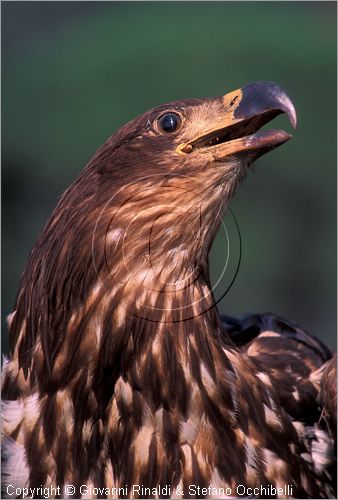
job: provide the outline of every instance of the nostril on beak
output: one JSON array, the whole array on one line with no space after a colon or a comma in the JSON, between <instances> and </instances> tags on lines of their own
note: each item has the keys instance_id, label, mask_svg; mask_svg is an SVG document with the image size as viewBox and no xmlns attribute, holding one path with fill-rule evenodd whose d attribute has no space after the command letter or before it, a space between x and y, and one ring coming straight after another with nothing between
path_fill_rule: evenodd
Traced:
<instances>
[{"instance_id":1,"label":"nostril on beak","mask_svg":"<svg viewBox=\"0 0 338 500\"><path fill-rule=\"evenodd\" d=\"M238 99L238 96L236 96L231 100L230 105L230 107L233 106Z\"/></svg>"}]
</instances>

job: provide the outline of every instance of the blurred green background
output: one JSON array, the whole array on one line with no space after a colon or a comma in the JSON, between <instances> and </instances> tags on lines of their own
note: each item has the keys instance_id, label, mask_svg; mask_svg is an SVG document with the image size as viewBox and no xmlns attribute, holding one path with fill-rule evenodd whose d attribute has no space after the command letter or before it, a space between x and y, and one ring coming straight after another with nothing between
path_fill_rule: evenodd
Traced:
<instances>
[{"instance_id":1,"label":"blurred green background","mask_svg":"<svg viewBox=\"0 0 338 500\"><path fill-rule=\"evenodd\" d=\"M292 141L261 159L238 192L231 205L240 227L243 243L242 263L235 283L220 304L220 310L232 315L254 312L272 311L299 323L333 347L336 340L336 2L2 2L2 243L2 305L3 319L12 309L19 279L29 253L63 190L71 183L96 150L118 127L149 108L178 98L220 95L256 80L272 80L284 87L295 102L300 123ZM224 232L216 240L211 254L212 276L216 279L224 259ZM279 117L274 125L291 129L285 117ZM3 349L8 350L7 331L3 330ZM235 266L237 248L230 259Z\"/></svg>"}]
</instances>

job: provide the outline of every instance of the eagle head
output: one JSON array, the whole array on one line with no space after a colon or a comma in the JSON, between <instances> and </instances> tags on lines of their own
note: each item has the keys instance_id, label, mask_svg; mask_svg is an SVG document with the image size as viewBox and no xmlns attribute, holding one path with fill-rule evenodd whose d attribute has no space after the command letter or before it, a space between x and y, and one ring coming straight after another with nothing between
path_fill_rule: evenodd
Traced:
<instances>
[{"instance_id":1,"label":"eagle head","mask_svg":"<svg viewBox=\"0 0 338 500\"><path fill-rule=\"evenodd\" d=\"M220 97L213 98L181 100L157 107L143 114L120 129L106 144L90 165L90 169L97 173L101 185L99 193L106 203L97 221L106 234L103 245L94 238L94 246L101 254L104 247L107 267L113 269L119 245L123 254L126 276L140 274L141 279L157 289L162 286L169 290L188 286L201 271L207 275L207 257L223 213L236 187L244 177L251 163L260 156L290 139L291 135L281 130L259 130L280 113L287 113L292 125L296 126L296 113L291 100L279 86L270 82L256 82ZM105 221L102 225L101 215Z\"/></svg>"}]
</instances>

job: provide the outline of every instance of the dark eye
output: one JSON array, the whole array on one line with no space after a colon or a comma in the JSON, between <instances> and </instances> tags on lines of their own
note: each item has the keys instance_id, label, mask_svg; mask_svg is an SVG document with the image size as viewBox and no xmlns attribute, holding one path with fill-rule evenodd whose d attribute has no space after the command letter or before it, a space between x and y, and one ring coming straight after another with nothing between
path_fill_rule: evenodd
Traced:
<instances>
[{"instance_id":1,"label":"dark eye","mask_svg":"<svg viewBox=\"0 0 338 500\"><path fill-rule=\"evenodd\" d=\"M175 113L167 113L163 115L158 119L158 126L161 131L167 133L171 133L176 131L180 128L181 124L181 119L179 115Z\"/></svg>"}]
</instances>

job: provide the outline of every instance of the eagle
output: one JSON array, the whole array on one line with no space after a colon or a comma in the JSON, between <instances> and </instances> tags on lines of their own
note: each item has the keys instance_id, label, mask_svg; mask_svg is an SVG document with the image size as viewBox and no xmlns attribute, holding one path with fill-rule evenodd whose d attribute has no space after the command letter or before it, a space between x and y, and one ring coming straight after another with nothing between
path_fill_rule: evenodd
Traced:
<instances>
[{"instance_id":1,"label":"eagle","mask_svg":"<svg viewBox=\"0 0 338 500\"><path fill-rule=\"evenodd\" d=\"M292 101L279 85L261 80L216 98L178 100L152 109L121 127L99 150L62 197L31 252L19 288L13 313L8 317L10 336L10 357L4 361L2 376L3 460L2 472L4 495L11 498L40 497L47 491L50 498L335 498L336 413L336 359L328 347L295 324L272 314L250 314L238 319L218 313L209 276L208 253L233 194L257 158L289 140L292 135L282 130L261 129L279 114L285 113L295 128L296 112Z\"/></svg>"}]
</instances>

